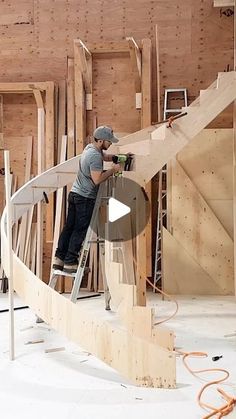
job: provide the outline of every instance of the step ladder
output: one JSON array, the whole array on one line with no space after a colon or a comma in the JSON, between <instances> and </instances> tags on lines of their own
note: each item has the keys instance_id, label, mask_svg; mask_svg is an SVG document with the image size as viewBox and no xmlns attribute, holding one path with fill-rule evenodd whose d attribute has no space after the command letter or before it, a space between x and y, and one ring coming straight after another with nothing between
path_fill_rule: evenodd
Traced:
<instances>
[{"instance_id":1,"label":"step ladder","mask_svg":"<svg viewBox=\"0 0 236 419\"><path fill-rule=\"evenodd\" d=\"M155 256L154 273L154 285L156 286L161 280L163 276L162 255L162 246L163 226L167 228L167 169L166 164L163 169L159 171L158 176L158 204L157 219L156 242ZM153 292L156 292L155 288L153 288ZM163 189L163 184L165 185Z\"/></svg>"},{"instance_id":2,"label":"step ladder","mask_svg":"<svg viewBox=\"0 0 236 419\"><path fill-rule=\"evenodd\" d=\"M173 114L177 114L182 112L182 107L180 108L169 108L169 100L168 96L169 96L172 94L178 93L183 96L181 98L177 98L183 100L183 107L187 108L187 89L185 88L179 88L173 89L167 88L169 89L165 89L164 98L164 120L166 120L171 113Z\"/></svg>"},{"instance_id":3,"label":"step ladder","mask_svg":"<svg viewBox=\"0 0 236 419\"><path fill-rule=\"evenodd\" d=\"M74 278L72 290L70 296L70 300L75 303L79 299L78 296L82 281L90 248L91 242L93 241L94 233L97 224L99 209L101 204L102 196L104 189L102 184L99 188L93 211L92 217L82 246L79 259L77 272L72 274L67 274L69 273L59 270L53 270L51 276L50 280L48 285L55 290L56 283L59 276L64 276ZM109 308L109 301L108 300L109 296L107 291L105 297L106 301L105 302L107 311ZM107 286L106 282L104 287L107 290ZM94 294L90 296L96 296ZM99 293L96 295L100 295Z\"/></svg>"}]
</instances>

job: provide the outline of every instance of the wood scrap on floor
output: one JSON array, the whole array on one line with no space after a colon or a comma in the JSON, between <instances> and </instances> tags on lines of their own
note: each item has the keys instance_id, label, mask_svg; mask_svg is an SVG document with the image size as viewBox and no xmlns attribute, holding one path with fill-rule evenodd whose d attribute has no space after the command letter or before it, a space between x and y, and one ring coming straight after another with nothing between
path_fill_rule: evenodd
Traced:
<instances>
[{"instance_id":1,"label":"wood scrap on floor","mask_svg":"<svg viewBox=\"0 0 236 419\"><path fill-rule=\"evenodd\" d=\"M49 348L44 350L45 353L49 353L63 351L65 350L65 347L57 347L53 348Z\"/></svg>"}]
</instances>

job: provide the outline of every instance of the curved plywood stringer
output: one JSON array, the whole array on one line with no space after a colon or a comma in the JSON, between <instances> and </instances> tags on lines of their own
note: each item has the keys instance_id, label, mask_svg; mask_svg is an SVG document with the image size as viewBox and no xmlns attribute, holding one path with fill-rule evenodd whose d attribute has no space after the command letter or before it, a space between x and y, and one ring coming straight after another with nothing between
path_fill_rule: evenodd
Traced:
<instances>
[{"instance_id":1,"label":"curved plywood stringer","mask_svg":"<svg viewBox=\"0 0 236 419\"><path fill-rule=\"evenodd\" d=\"M115 276L116 281L115 288L120 287L121 297L119 303L119 314L104 311L104 303L100 301L80 301L75 304L49 287L36 276L17 256L13 253L13 280L14 288L18 294L44 321L76 343L78 343L106 363L118 371L134 383L143 386L173 388L176 384L176 371L173 333L162 327L154 327L154 310L148 307L136 307L134 298L135 292L135 286L121 283L120 264L117 263L119 275ZM43 192L50 193L72 181L77 171L79 156L56 166L36 177L26 184L11 197L13 221L14 223L32 206L44 198ZM2 217L1 226L2 262L6 273L9 277L6 226L6 208ZM113 281L113 271L111 268L109 281L111 285ZM115 296L111 286L111 295Z\"/></svg>"}]
</instances>

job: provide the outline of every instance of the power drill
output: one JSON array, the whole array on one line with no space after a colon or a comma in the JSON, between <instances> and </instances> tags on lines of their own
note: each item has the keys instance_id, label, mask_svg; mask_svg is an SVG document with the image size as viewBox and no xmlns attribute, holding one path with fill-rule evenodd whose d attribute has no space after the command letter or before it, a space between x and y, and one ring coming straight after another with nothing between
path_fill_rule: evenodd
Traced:
<instances>
[{"instance_id":1,"label":"power drill","mask_svg":"<svg viewBox=\"0 0 236 419\"><path fill-rule=\"evenodd\" d=\"M130 171L133 158L133 155L131 154L120 154L116 155L113 155L112 158L112 162L116 164L120 164L124 166L124 171ZM122 172L120 172L115 175L119 176L122 175Z\"/></svg>"}]
</instances>

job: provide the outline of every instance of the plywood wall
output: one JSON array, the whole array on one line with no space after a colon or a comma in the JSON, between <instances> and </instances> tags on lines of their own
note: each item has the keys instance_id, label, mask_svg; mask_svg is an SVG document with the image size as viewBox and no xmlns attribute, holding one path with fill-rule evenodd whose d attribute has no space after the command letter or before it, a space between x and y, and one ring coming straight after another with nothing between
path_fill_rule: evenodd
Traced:
<instances>
[{"instance_id":1,"label":"plywood wall","mask_svg":"<svg viewBox=\"0 0 236 419\"><path fill-rule=\"evenodd\" d=\"M93 133L93 116L96 115L97 119L97 125L108 124L112 126L114 131L123 132L134 132L141 129L141 111L136 109L135 102L135 88L129 54L94 54L93 59L93 111L87 113L88 120L87 129L87 134Z\"/></svg>"},{"instance_id":2,"label":"plywood wall","mask_svg":"<svg viewBox=\"0 0 236 419\"><path fill-rule=\"evenodd\" d=\"M17 189L25 183L25 172L27 148L28 139L33 138L33 147L31 173L36 173L37 163L37 109L34 97L29 94L2 94L2 122L1 127L3 135L2 140L2 148L10 150L11 166L11 172L17 177L16 182ZM1 198L0 213L1 215L4 204L4 176L0 175L0 192ZM0 150L0 168L4 167L3 151Z\"/></svg>"},{"instance_id":3,"label":"plywood wall","mask_svg":"<svg viewBox=\"0 0 236 419\"><path fill-rule=\"evenodd\" d=\"M66 56L73 56L73 45L72 40L79 37L86 42L94 42L110 40L118 41L124 39L128 36L134 36L138 42L143 38L150 38L155 45L155 24L158 24L160 37L161 95L165 87L187 87L190 101L198 95L199 91L209 85L216 77L217 71L224 71L229 66L232 70L233 62L233 15L225 9L213 8L213 0L155 0L95 0L22 0L18 2L14 0L0 3L0 77L1 81L33 81L60 80L66 77ZM153 60L153 120L156 119L155 61ZM229 122L228 117L224 117L223 122L225 127ZM153 48L153 58L155 52Z\"/></svg>"},{"instance_id":4,"label":"plywood wall","mask_svg":"<svg viewBox=\"0 0 236 419\"><path fill-rule=\"evenodd\" d=\"M21 137L32 136L34 140L33 141L33 156L32 173L36 173L37 163L37 107L35 101L34 96L30 94L3 94L3 120L4 148L10 146L10 138L13 137ZM14 146L12 145L11 149L12 153L14 153ZM22 171L21 175L23 176L24 172L24 168L22 165ZM20 147L20 138L19 138L19 142L18 147ZM21 173L17 173L18 177ZM18 158L17 154L15 158Z\"/></svg>"}]
</instances>

